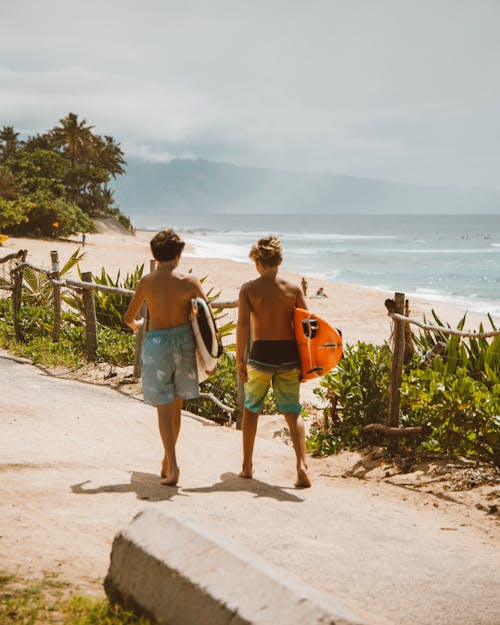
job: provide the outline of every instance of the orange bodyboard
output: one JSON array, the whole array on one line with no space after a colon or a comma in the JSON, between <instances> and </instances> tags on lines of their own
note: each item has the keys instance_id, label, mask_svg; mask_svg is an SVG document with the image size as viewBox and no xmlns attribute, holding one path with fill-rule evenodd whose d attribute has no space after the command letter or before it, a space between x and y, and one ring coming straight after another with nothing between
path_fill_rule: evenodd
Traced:
<instances>
[{"instance_id":1,"label":"orange bodyboard","mask_svg":"<svg viewBox=\"0 0 500 625\"><path fill-rule=\"evenodd\" d=\"M301 380L303 381L323 376L339 363L343 354L342 337L339 331L331 326L324 320L308 310L298 308L294 309L294 331L299 353L301 365Z\"/></svg>"}]
</instances>

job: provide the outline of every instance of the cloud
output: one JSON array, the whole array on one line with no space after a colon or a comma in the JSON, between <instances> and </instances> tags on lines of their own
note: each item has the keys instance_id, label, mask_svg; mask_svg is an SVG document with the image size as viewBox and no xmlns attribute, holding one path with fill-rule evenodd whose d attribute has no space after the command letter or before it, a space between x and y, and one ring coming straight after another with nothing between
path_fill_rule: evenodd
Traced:
<instances>
[{"instance_id":1,"label":"cloud","mask_svg":"<svg viewBox=\"0 0 500 625\"><path fill-rule=\"evenodd\" d=\"M325 170L418 182L498 186L500 85L496 77L500 59L500 42L497 32L500 4L495 1L450 0L432 1L383 0L373 3L356 0L318 0L311 4L296 0L213 0L145 1L117 0L78 2L70 0L3 0L0 4L0 124L13 125L27 134L47 130L70 111L76 112L103 133L114 135L130 156L157 161L186 154L246 164L302 169Z\"/></svg>"}]
</instances>

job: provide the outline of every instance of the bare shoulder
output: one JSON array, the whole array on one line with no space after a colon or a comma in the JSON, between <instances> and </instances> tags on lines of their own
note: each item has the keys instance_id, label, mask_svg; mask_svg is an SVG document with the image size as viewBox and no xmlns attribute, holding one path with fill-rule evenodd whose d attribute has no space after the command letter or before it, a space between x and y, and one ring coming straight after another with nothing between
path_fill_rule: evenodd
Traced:
<instances>
[{"instance_id":1,"label":"bare shoulder","mask_svg":"<svg viewBox=\"0 0 500 625\"><path fill-rule=\"evenodd\" d=\"M192 273L188 273L175 271L171 274L174 278L182 282L186 285L199 286L200 282L198 278L194 275Z\"/></svg>"},{"instance_id":2,"label":"bare shoulder","mask_svg":"<svg viewBox=\"0 0 500 625\"><path fill-rule=\"evenodd\" d=\"M259 278L258 278L245 282L240 288L240 293L248 293L255 289L255 288L258 284L259 280Z\"/></svg>"},{"instance_id":3,"label":"bare shoulder","mask_svg":"<svg viewBox=\"0 0 500 625\"><path fill-rule=\"evenodd\" d=\"M302 290L300 286L284 278L280 277L280 284L282 287L295 293L302 292Z\"/></svg>"},{"instance_id":4,"label":"bare shoulder","mask_svg":"<svg viewBox=\"0 0 500 625\"><path fill-rule=\"evenodd\" d=\"M154 274L154 272L151 273L143 275L136 285L136 290L141 289L142 289L148 285L152 281Z\"/></svg>"}]
</instances>

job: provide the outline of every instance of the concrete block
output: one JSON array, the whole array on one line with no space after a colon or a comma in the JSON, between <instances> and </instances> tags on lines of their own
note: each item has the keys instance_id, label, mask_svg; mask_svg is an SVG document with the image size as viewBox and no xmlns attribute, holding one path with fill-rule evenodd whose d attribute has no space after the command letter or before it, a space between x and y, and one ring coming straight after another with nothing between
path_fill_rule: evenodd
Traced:
<instances>
[{"instance_id":1,"label":"concrete block","mask_svg":"<svg viewBox=\"0 0 500 625\"><path fill-rule=\"evenodd\" d=\"M177 625L363 625L361 620L351 614L333 599L312 589L297 579L198 523L175 514L167 514L155 508L151 508L138 514L126 528L115 536L112 549L110 567L104 583L106 592L112 602L118 602L152 617L162 624Z\"/></svg>"}]
</instances>

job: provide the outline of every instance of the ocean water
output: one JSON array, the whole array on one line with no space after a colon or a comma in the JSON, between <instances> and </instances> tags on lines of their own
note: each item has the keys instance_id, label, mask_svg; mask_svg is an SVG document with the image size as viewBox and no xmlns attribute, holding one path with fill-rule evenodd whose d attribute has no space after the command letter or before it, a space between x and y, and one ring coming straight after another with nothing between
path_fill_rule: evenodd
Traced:
<instances>
[{"instance_id":1,"label":"ocean water","mask_svg":"<svg viewBox=\"0 0 500 625\"><path fill-rule=\"evenodd\" d=\"M391 291L400 291L420 298L457 304L471 311L487 312L500 317L500 215L397 216L393 215L306 215L233 215L135 216L135 227L155 230L165 227L172 227L183 233L183 238L193 246L197 256L226 258L247 263L250 246L260 236L271 233L280 236L285 252L283 267L307 276Z\"/></svg>"}]
</instances>

